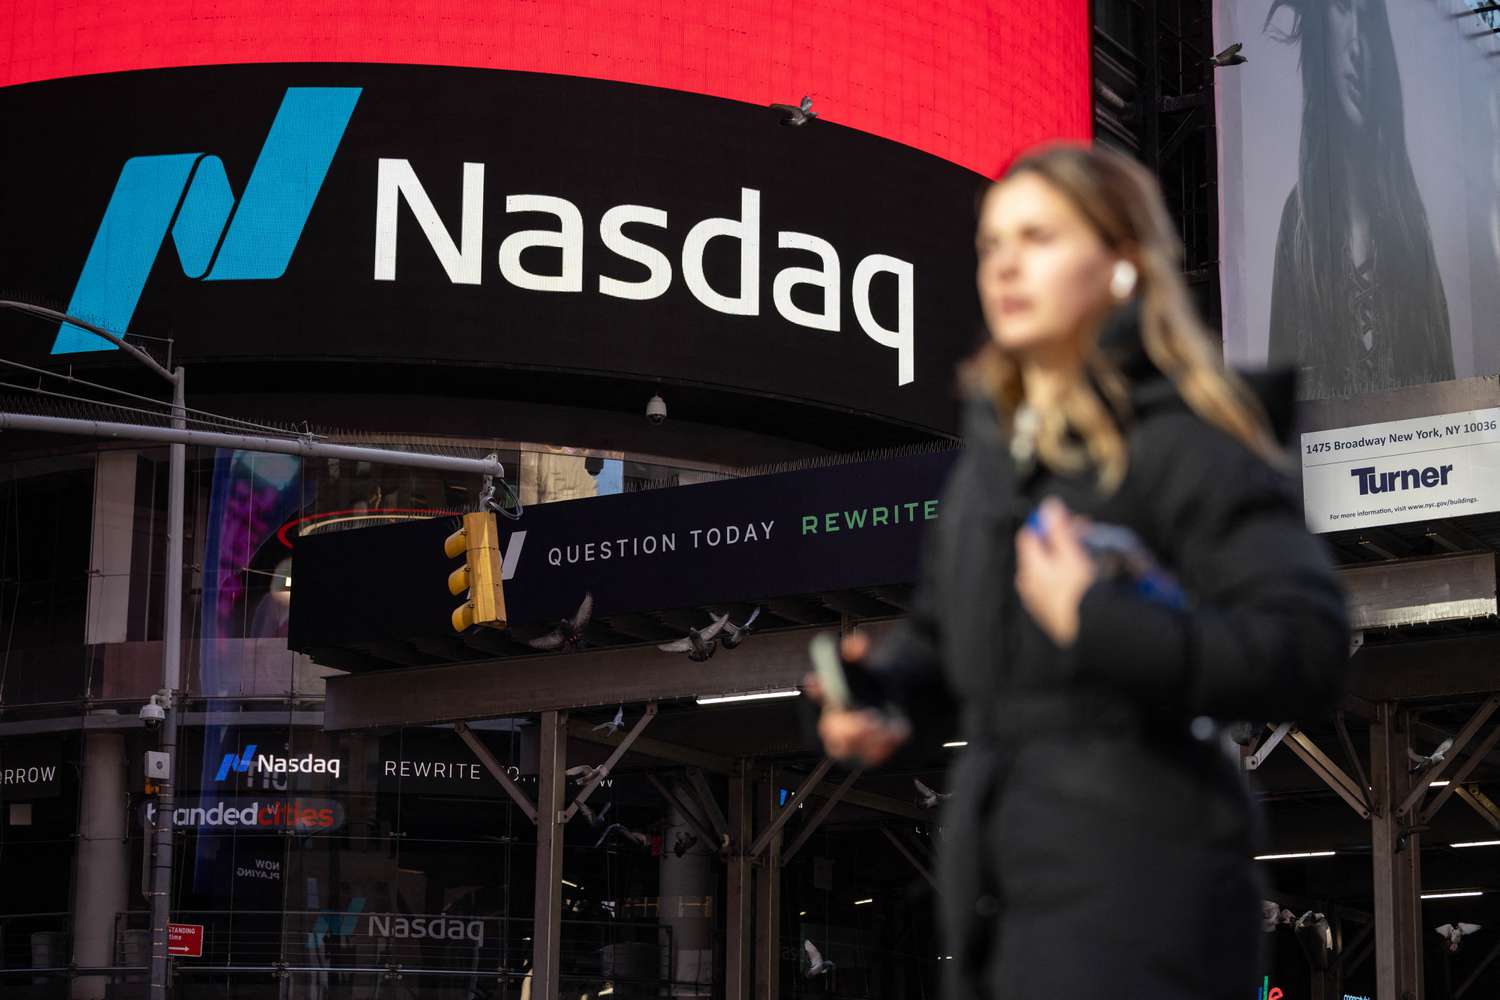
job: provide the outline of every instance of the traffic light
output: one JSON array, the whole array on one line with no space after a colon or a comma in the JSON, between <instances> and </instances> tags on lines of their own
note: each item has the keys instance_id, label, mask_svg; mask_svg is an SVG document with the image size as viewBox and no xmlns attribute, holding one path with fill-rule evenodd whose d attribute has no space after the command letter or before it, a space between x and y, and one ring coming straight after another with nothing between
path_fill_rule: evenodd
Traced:
<instances>
[{"instance_id":1,"label":"traffic light","mask_svg":"<svg viewBox=\"0 0 1500 1000\"><path fill-rule=\"evenodd\" d=\"M451 621L455 631L463 632L475 625L504 629L507 623L502 581L502 568L497 521L493 513L479 512L464 515L462 526L445 540L444 551L449 559L464 558L466 563L449 574L448 585L451 594L458 597L467 594L467 601L452 612Z\"/></svg>"}]
</instances>

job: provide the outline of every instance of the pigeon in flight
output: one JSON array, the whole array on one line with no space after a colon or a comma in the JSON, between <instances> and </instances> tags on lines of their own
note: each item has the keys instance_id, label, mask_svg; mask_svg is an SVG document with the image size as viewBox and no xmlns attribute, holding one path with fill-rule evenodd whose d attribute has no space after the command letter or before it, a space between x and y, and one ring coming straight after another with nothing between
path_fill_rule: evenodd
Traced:
<instances>
[{"instance_id":1,"label":"pigeon in flight","mask_svg":"<svg viewBox=\"0 0 1500 1000\"><path fill-rule=\"evenodd\" d=\"M1456 953L1463 938L1480 930L1482 925L1470 923L1445 924L1435 928L1436 932L1445 939L1450 953Z\"/></svg>"},{"instance_id":2,"label":"pigeon in flight","mask_svg":"<svg viewBox=\"0 0 1500 1000\"><path fill-rule=\"evenodd\" d=\"M596 813L588 807L586 803L579 801L578 806L579 810L588 822L592 828L597 828L604 824L604 819L612 807L612 803L606 803L603 808Z\"/></svg>"},{"instance_id":3,"label":"pigeon in flight","mask_svg":"<svg viewBox=\"0 0 1500 1000\"><path fill-rule=\"evenodd\" d=\"M534 649L545 651L570 651L579 647L583 642L582 631L591 617L593 601L591 593L586 593L575 615L570 618L562 618L551 632L545 635L529 640L526 644Z\"/></svg>"},{"instance_id":4,"label":"pigeon in flight","mask_svg":"<svg viewBox=\"0 0 1500 1000\"><path fill-rule=\"evenodd\" d=\"M593 732L606 731L607 735L614 736L624 725L624 719L623 704L617 710L614 716L610 721L593 727Z\"/></svg>"},{"instance_id":5,"label":"pigeon in flight","mask_svg":"<svg viewBox=\"0 0 1500 1000\"><path fill-rule=\"evenodd\" d=\"M1279 925L1285 924L1290 925L1295 922L1296 916L1291 910L1283 908L1275 901L1262 900L1262 930L1268 933L1274 932Z\"/></svg>"},{"instance_id":6,"label":"pigeon in flight","mask_svg":"<svg viewBox=\"0 0 1500 1000\"><path fill-rule=\"evenodd\" d=\"M815 945L809 940L805 938L803 946L811 965L805 974L805 978L812 979L830 972L836 967L834 962L825 960Z\"/></svg>"},{"instance_id":7,"label":"pigeon in flight","mask_svg":"<svg viewBox=\"0 0 1500 1000\"><path fill-rule=\"evenodd\" d=\"M1234 43L1212 57L1208 60L1211 65L1217 67L1235 66L1245 64L1249 60L1242 54L1243 43Z\"/></svg>"},{"instance_id":8,"label":"pigeon in flight","mask_svg":"<svg viewBox=\"0 0 1500 1000\"><path fill-rule=\"evenodd\" d=\"M703 663L715 653L718 643L716 637L725 627L729 620L727 615L712 617L712 624L702 629L690 629L687 637L667 643L659 645L659 650L672 653L687 653L690 660Z\"/></svg>"},{"instance_id":9,"label":"pigeon in flight","mask_svg":"<svg viewBox=\"0 0 1500 1000\"><path fill-rule=\"evenodd\" d=\"M624 837L643 849L651 849L651 838L649 834L631 830L619 823L611 823L606 829L594 846L599 848L617 834Z\"/></svg>"},{"instance_id":10,"label":"pigeon in flight","mask_svg":"<svg viewBox=\"0 0 1500 1000\"><path fill-rule=\"evenodd\" d=\"M805 95L797 106L779 103L772 103L769 108L781 112L784 116L780 124L787 126L799 127L804 125L812 119L817 117L817 113L812 111L812 101L810 96Z\"/></svg>"},{"instance_id":11,"label":"pigeon in flight","mask_svg":"<svg viewBox=\"0 0 1500 1000\"><path fill-rule=\"evenodd\" d=\"M596 776L602 779L608 775L608 769L602 765L596 767L587 765L577 765L566 769L565 773L567 777L573 778L575 784L581 787L594 780Z\"/></svg>"},{"instance_id":12,"label":"pigeon in flight","mask_svg":"<svg viewBox=\"0 0 1500 1000\"><path fill-rule=\"evenodd\" d=\"M688 833L683 831L679 831L676 836L674 844L672 849L675 856L681 858L697 843L699 839L697 835Z\"/></svg>"},{"instance_id":13,"label":"pigeon in flight","mask_svg":"<svg viewBox=\"0 0 1500 1000\"><path fill-rule=\"evenodd\" d=\"M720 642L725 649L733 649L740 645L751 632L753 624L758 617L761 609L757 606L743 624L736 625L732 622L726 622L724 629L724 635Z\"/></svg>"},{"instance_id":14,"label":"pigeon in flight","mask_svg":"<svg viewBox=\"0 0 1500 1000\"><path fill-rule=\"evenodd\" d=\"M923 809L934 809L942 802L951 797L951 793L940 793L929 787L918 779L913 779L913 783L917 792L917 802Z\"/></svg>"},{"instance_id":15,"label":"pigeon in flight","mask_svg":"<svg viewBox=\"0 0 1500 1000\"><path fill-rule=\"evenodd\" d=\"M1411 774L1434 766L1445 760L1454 743L1452 737L1443 740L1431 754L1424 756L1407 747L1407 754L1413 765L1410 770Z\"/></svg>"}]
</instances>

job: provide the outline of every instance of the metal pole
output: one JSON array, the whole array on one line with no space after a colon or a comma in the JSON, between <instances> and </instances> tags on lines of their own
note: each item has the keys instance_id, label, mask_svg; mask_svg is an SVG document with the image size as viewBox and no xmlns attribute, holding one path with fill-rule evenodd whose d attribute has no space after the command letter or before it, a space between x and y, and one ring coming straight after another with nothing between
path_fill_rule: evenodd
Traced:
<instances>
[{"instance_id":1,"label":"metal pole","mask_svg":"<svg viewBox=\"0 0 1500 1000\"><path fill-rule=\"evenodd\" d=\"M538 778L536 883L533 937L532 997L536 1000L555 1000L559 996L561 896L564 844L560 813L565 795L566 748L567 736L566 713L546 711L541 714Z\"/></svg>"},{"instance_id":2,"label":"metal pole","mask_svg":"<svg viewBox=\"0 0 1500 1000\"><path fill-rule=\"evenodd\" d=\"M0 429L28 430L135 441L152 441L261 452L290 454L305 457L329 457L503 477L505 467L496 459L476 459L336 444L299 438L283 438L185 429L185 421L180 424L175 420L170 428L104 421L0 412Z\"/></svg>"},{"instance_id":3,"label":"metal pole","mask_svg":"<svg viewBox=\"0 0 1500 1000\"><path fill-rule=\"evenodd\" d=\"M169 445L168 538L163 635L162 687L166 700L160 748L168 755L170 771L158 795L151 899L152 925L152 948L150 992L151 1000L165 1000L168 988L168 927L171 907L175 789L178 767L175 755L178 721L178 694L180 686L181 626L184 563L183 552L184 536L185 444L179 441ZM180 431L185 428L185 371L179 366L175 369L171 427Z\"/></svg>"}]
</instances>

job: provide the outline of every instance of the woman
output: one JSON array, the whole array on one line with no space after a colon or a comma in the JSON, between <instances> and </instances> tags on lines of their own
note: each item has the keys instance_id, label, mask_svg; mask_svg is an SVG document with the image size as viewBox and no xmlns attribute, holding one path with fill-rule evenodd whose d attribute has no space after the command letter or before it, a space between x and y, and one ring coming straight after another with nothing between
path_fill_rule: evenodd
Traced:
<instances>
[{"instance_id":1,"label":"woman","mask_svg":"<svg viewBox=\"0 0 1500 1000\"><path fill-rule=\"evenodd\" d=\"M1407 151L1401 84L1384 0L1273 0L1266 27L1283 7L1291 8L1291 27L1276 34L1284 41L1299 42L1303 100L1297 184L1286 200L1277 237L1270 326L1270 361L1300 368L1303 394L1309 398L1341 396L1454 378L1454 363L1446 301L1423 204Z\"/></svg>"},{"instance_id":2,"label":"woman","mask_svg":"<svg viewBox=\"0 0 1500 1000\"><path fill-rule=\"evenodd\" d=\"M991 340L970 367L965 450L946 488L914 611L898 633L868 659L892 703L911 708L936 700L958 705L968 746L952 774L943 826L941 899L953 998L1244 997L1256 975L1260 895L1252 866L1254 814L1238 761L1227 752L1211 719L1297 719L1330 710L1339 693L1348 637L1342 598L1319 545L1309 537L1261 404L1219 361L1216 349L1189 307L1170 223L1155 184L1141 166L1109 152L1058 146L1021 158L985 195L978 229L978 288ZM1086 519L1131 529L1190 596L1186 607L1145 595L1129 581L1102 579L1082 544ZM818 729L831 756L879 764L908 739L909 727L877 713L824 708ZM846 641L845 658L862 659L863 641Z\"/></svg>"}]
</instances>

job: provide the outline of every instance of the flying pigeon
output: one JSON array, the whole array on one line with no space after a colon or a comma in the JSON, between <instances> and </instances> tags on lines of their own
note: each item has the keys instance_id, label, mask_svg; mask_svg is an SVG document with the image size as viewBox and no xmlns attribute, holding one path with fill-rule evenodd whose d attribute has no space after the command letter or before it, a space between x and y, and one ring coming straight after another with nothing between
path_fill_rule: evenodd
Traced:
<instances>
[{"instance_id":1,"label":"flying pigeon","mask_svg":"<svg viewBox=\"0 0 1500 1000\"><path fill-rule=\"evenodd\" d=\"M1463 938L1480 930L1482 925L1470 923L1443 924L1435 928L1436 932L1447 941L1448 949L1451 953L1456 953Z\"/></svg>"},{"instance_id":2,"label":"flying pigeon","mask_svg":"<svg viewBox=\"0 0 1500 1000\"><path fill-rule=\"evenodd\" d=\"M924 809L936 808L941 802L951 797L951 793L940 793L929 787L918 779L912 779L917 792L917 803Z\"/></svg>"},{"instance_id":3,"label":"flying pigeon","mask_svg":"<svg viewBox=\"0 0 1500 1000\"><path fill-rule=\"evenodd\" d=\"M681 639L659 645L659 650L671 653L687 653L690 660L697 662L704 662L714 654L718 643L716 637L728 622L728 614L711 618L713 623L701 630L689 628L689 635Z\"/></svg>"},{"instance_id":4,"label":"flying pigeon","mask_svg":"<svg viewBox=\"0 0 1500 1000\"><path fill-rule=\"evenodd\" d=\"M1407 754L1413 765L1410 770L1411 774L1434 766L1444 761L1454 742L1451 737L1443 740L1431 754L1424 756L1407 747Z\"/></svg>"},{"instance_id":5,"label":"flying pigeon","mask_svg":"<svg viewBox=\"0 0 1500 1000\"><path fill-rule=\"evenodd\" d=\"M606 731L607 735L614 736L624 725L624 719L623 704L617 710L614 716L610 721L593 727L593 731L597 732L602 730Z\"/></svg>"},{"instance_id":6,"label":"flying pigeon","mask_svg":"<svg viewBox=\"0 0 1500 1000\"><path fill-rule=\"evenodd\" d=\"M545 651L557 650L570 651L583 643L582 632L591 617L593 600L591 593L586 593L574 617L561 619L551 632L545 635L529 640L526 644L534 649Z\"/></svg>"},{"instance_id":7,"label":"flying pigeon","mask_svg":"<svg viewBox=\"0 0 1500 1000\"><path fill-rule=\"evenodd\" d=\"M744 641L751 631L752 626L761 611L757 606L743 624L737 625L731 622L726 622L724 629L724 637L719 641L725 649L734 649Z\"/></svg>"},{"instance_id":8,"label":"flying pigeon","mask_svg":"<svg viewBox=\"0 0 1500 1000\"><path fill-rule=\"evenodd\" d=\"M825 960L815 945L809 940L805 939L803 946L811 965L805 974L805 978L812 979L832 971L835 967L835 963Z\"/></svg>"},{"instance_id":9,"label":"flying pigeon","mask_svg":"<svg viewBox=\"0 0 1500 1000\"><path fill-rule=\"evenodd\" d=\"M620 823L611 823L606 829L594 846L601 847L614 835L618 834L627 838L638 846L647 849L651 848L651 838L648 834L630 830Z\"/></svg>"},{"instance_id":10,"label":"flying pigeon","mask_svg":"<svg viewBox=\"0 0 1500 1000\"><path fill-rule=\"evenodd\" d=\"M1331 952L1333 945L1331 926L1322 912L1307 911L1295 920L1294 929L1302 940L1310 942L1310 945L1325 952Z\"/></svg>"},{"instance_id":11,"label":"flying pigeon","mask_svg":"<svg viewBox=\"0 0 1500 1000\"><path fill-rule=\"evenodd\" d=\"M1209 59L1209 64L1218 67L1223 67L1241 65L1248 61L1247 57L1242 54L1243 43L1234 43L1229 46Z\"/></svg>"},{"instance_id":12,"label":"flying pigeon","mask_svg":"<svg viewBox=\"0 0 1500 1000\"><path fill-rule=\"evenodd\" d=\"M812 111L812 101L810 96L805 95L798 106L778 103L771 104L769 108L783 113L782 125L797 127L804 125L812 119L817 117L817 113Z\"/></svg>"},{"instance_id":13,"label":"flying pigeon","mask_svg":"<svg viewBox=\"0 0 1500 1000\"><path fill-rule=\"evenodd\" d=\"M579 802L578 805L579 810L592 827L597 828L603 824L604 818L612 807L612 803L606 803L602 809L596 813L592 810L583 802Z\"/></svg>"},{"instance_id":14,"label":"flying pigeon","mask_svg":"<svg viewBox=\"0 0 1500 1000\"><path fill-rule=\"evenodd\" d=\"M694 834L678 831L673 848L673 852L676 857L681 858L697 843L699 838Z\"/></svg>"},{"instance_id":15,"label":"flying pigeon","mask_svg":"<svg viewBox=\"0 0 1500 1000\"><path fill-rule=\"evenodd\" d=\"M1267 933L1273 933L1280 924L1293 924L1296 918L1292 911L1281 907L1276 901L1262 900L1262 929Z\"/></svg>"},{"instance_id":16,"label":"flying pigeon","mask_svg":"<svg viewBox=\"0 0 1500 1000\"><path fill-rule=\"evenodd\" d=\"M596 776L600 778L607 776L609 770L603 766L576 765L565 770L566 776L574 779L575 784L581 787L592 781Z\"/></svg>"}]
</instances>

